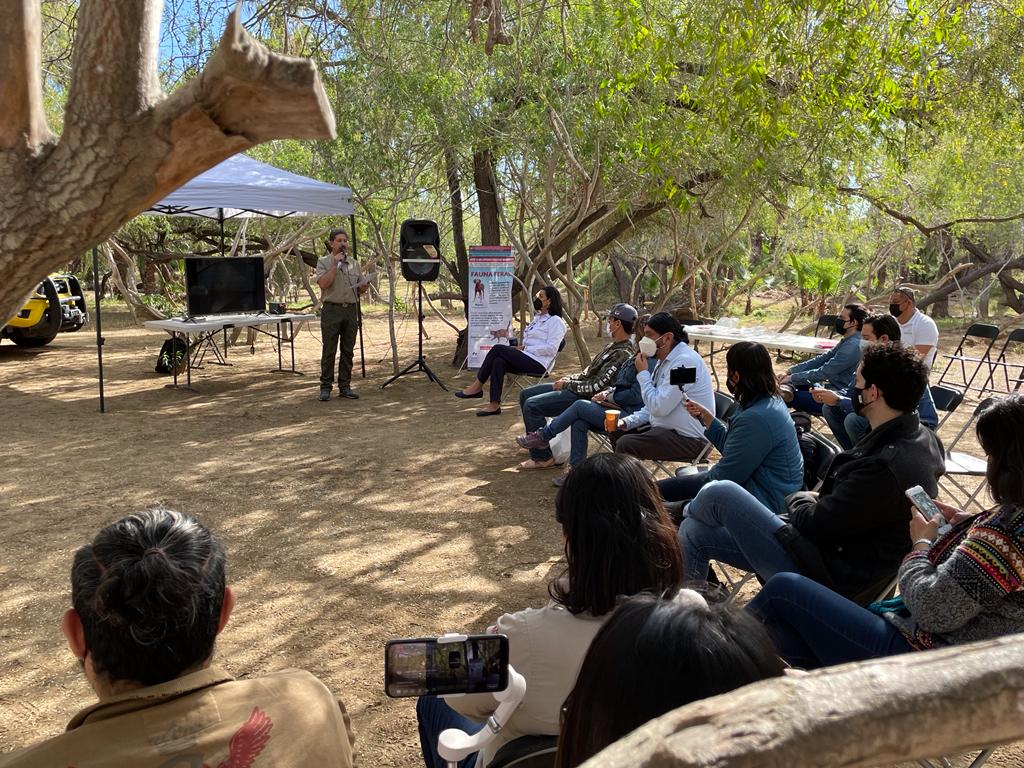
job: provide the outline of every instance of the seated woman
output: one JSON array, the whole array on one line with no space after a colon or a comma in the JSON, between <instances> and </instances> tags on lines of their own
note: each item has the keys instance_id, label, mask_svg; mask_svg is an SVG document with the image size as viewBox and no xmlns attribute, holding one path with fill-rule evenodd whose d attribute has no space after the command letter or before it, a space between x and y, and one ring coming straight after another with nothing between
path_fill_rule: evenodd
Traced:
<instances>
[{"instance_id":1,"label":"seated woman","mask_svg":"<svg viewBox=\"0 0 1024 768\"><path fill-rule=\"evenodd\" d=\"M547 284L538 293L539 309L533 320L524 330L521 348L498 343L489 350L477 372L475 381L463 390L455 393L458 398L482 398L484 384L489 381L489 403L476 412L477 416L499 415L505 373L540 376L545 374L553 361L564 338L567 329L562 317L562 304L559 291L553 286ZM495 334L503 337L507 336L507 331L500 331Z\"/></svg>"},{"instance_id":2,"label":"seated woman","mask_svg":"<svg viewBox=\"0 0 1024 768\"><path fill-rule=\"evenodd\" d=\"M597 454L581 463L556 495L555 512L564 536L567 571L547 587L552 600L546 607L502 615L488 631L508 635L511 665L527 679L526 696L499 735L477 758L467 758L461 766L485 766L502 744L525 734L556 735L559 729L560 709L575 682L578 670L592 639L621 597L645 592L673 597L682 581L682 561L673 528L650 477L643 465L635 458L611 454ZM436 754L437 739L443 729L454 727L473 733L480 729L496 705L491 695L471 695L446 701L433 697L422 697L416 705L421 744L428 768L445 765Z\"/></svg>"},{"instance_id":3,"label":"seated woman","mask_svg":"<svg viewBox=\"0 0 1024 768\"><path fill-rule=\"evenodd\" d=\"M690 400L685 405L687 411L704 425L706 437L721 454L721 460L707 471L659 481L659 489L664 500L676 502L692 500L705 484L713 480L730 480L743 487L770 510L778 514L784 512L786 496L803 488L803 461L793 421L785 404L781 398L770 355L765 347L755 342L738 342L729 348L726 355L727 371L726 387L737 399L739 407L728 425L697 402Z\"/></svg>"},{"instance_id":4,"label":"seated woman","mask_svg":"<svg viewBox=\"0 0 1024 768\"><path fill-rule=\"evenodd\" d=\"M805 577L790 573L775 574L747 607L765 624L784 658L796 666L812 668L982 640L1024 631L1024 440L1024 396L1016 395L997 402L982 413L977 422L977 439L988 457L986 476L996 507L976 515L936 502L952 529L937 539L940 515L928 521L916 509L909 525L913 548L903 562L898 573L899 597L865 609Z\"/></svg>"},{"instance_id":5,"label":"seated woman","mask_svg":"<svg viewBox=\"0 0 1024 768\"><path fill-rule=\"evenodd\" d=\"M623 603L595 637L581 667L576 685L564 705L565 717L558 744L555 768L573 768L645 723L685 704L725 693L757 681L783 675L784 666L768 636L756 621L730 603L709 603L698 593L684 588L674 602L646 596L633 597Z\"/></svg>"}]
</instances>

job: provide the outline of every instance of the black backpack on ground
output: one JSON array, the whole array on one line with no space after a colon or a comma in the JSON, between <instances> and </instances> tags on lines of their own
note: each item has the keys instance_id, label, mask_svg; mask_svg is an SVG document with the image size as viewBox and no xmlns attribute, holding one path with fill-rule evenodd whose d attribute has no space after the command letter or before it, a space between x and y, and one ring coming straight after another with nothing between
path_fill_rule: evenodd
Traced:
<instances>
[{"instance_id":1,"label":"black backpack on ground","mask_svg":"<svg viewBox=\"0 0 1024 768\"><path fill-rule=\"evenodd\" d=\"M176 369L179 374L185 370L187 362L186 358L187 348L185 341L176 336L165 340L160 350L155 367L155 372L164 375L172 375Z\"/></svg>"}]
</instances>

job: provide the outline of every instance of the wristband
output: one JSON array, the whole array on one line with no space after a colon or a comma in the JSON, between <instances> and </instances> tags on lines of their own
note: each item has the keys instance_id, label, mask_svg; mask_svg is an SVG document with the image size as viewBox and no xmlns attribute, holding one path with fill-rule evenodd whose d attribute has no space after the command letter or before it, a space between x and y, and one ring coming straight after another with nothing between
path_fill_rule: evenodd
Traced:
<instances>
[{"instance_id":1,"label":"wristband","mask_svg":"<svg viewBox=\"0 0 1024 768\"><path fill-rule=\"evenodd\" d=\"M927 545L929 548L934 544L933 540L925 538L920 538L913 541L912 547L922 543Z\"/></svg>"}]
</instances>

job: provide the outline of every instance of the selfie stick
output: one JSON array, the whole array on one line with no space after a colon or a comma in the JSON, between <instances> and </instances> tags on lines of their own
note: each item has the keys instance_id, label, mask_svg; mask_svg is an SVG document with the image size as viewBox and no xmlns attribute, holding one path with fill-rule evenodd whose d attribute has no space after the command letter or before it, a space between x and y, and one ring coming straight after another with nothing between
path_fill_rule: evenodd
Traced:
<instances>
[{"instance_id":1,"label":"selfie stick","mask_svg":"<svg viewBox=\"0 0 1024 768\"><path fill-rule=\"evenodd\" d=\"M478 752L498 734L524 698L526 690L526 680L510 665L508 669L508 686L502 691L492 694L499 706L488 718L484 728L475 734L470 735L459 729L447 729L441 732L438 742L438 755L448 763L449 768L457 768L458 762L470 755Z\"/></svg>"}]
</instances>

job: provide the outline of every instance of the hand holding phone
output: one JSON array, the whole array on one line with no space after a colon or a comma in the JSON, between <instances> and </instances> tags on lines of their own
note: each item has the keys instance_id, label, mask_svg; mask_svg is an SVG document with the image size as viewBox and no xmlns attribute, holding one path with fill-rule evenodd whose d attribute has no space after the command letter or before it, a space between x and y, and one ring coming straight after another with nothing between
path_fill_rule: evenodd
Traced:
<instances>
[{"instance_id":1,"label":"hand holding phone","mask_svg":"<svg viewBox=\"0 0 1024 768\"><path fill-rule=\"evenodd\" d=\"M911 502L921 513L924 518L930 521L937 515L940 522L937 532L940 536L944 534L952 528L938 507L919 484L906 490L905 494Z\"/></svg>"}]
</instances>

